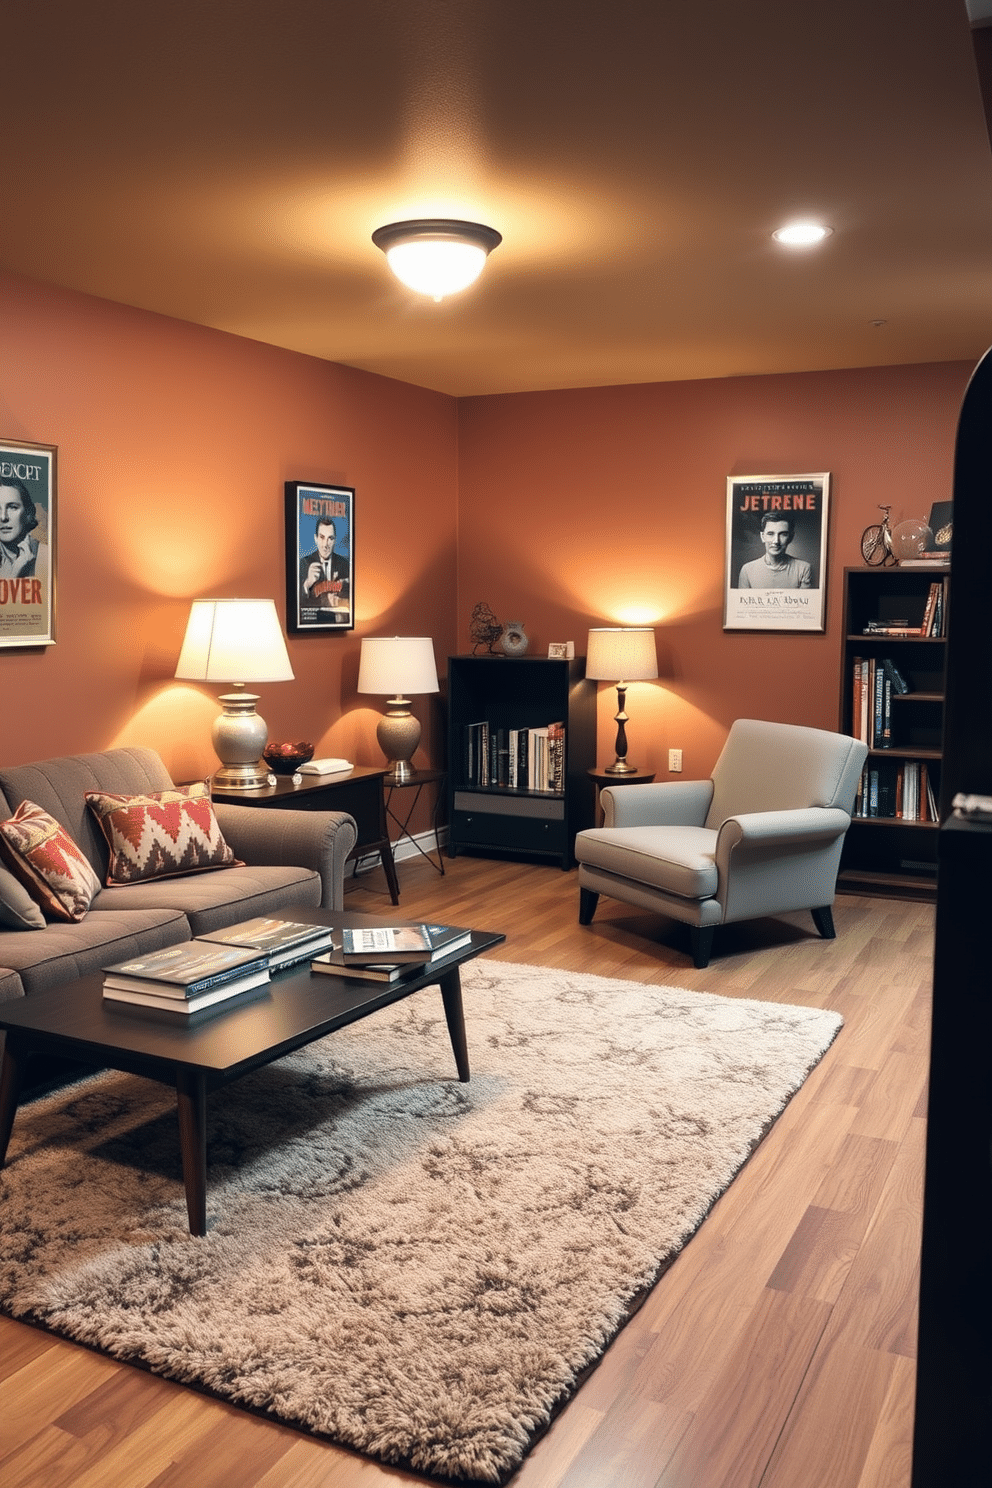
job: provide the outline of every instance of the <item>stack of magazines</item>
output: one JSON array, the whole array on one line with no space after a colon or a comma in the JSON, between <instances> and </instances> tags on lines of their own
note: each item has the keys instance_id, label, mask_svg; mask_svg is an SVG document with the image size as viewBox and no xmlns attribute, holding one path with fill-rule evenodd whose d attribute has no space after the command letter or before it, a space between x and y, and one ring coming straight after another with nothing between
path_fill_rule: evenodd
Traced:
<instances>
[{"instance_id":1,"label":"stack of magazines","mask_svg":"<svg viewBox=\"0 0 992 1488\"><path fill-rule=\"evenodd\" d=\"M105 1000L153 1008L185 1016L219 1005L270 982L270 971L308 958L331 944L331 932L325 927L259 917L250 921L104 968L103 996Z\"/></svg>"},{"instance_id":2,"label":"stack of magazines","mask_svg":"<svg viewBox=\"0 0 992 1488\"><path fill-rule=\"evenodd\" d=\"M442 958L471 943L471 930L453 926L418 923L379 927L347 927L337 932L331 950L311 962L314 971L387 983L399 980L402 976L419 973L425 965Z\"/></svg>"}]
</instances>

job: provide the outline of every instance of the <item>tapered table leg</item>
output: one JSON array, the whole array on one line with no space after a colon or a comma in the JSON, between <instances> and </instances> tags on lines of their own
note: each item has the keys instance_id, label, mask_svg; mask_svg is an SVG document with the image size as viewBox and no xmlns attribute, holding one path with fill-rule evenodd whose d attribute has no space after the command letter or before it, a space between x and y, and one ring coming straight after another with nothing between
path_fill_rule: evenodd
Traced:
<instances>
[{"instance_id":1,"label":"tapered table leg","mask_svg":"<svg viewBox=\"0 0 992 1488\"><path fill-rule=\"evenodd\" d=\"M439 982L448 1029L460 1081L468 1082L470 1078L469 1061L459 971L457 967L444 974Z\"/></svg>"},{"instance_id":2,"label":"tapered table leg","mask_svg":"<svg viewBox=\"0 0 992 1488\"><path fill-rule=\"evenodd\" d=\"M0 1073L0 1168L4 1164L8 1145L17 1108L26 1056L18 1053L12 1034L8 1030Z\"/></svg>"},{"instance_id":3,"label":"tapered table leg","mask_svg":"<svg viewBox=\"0 0 992 1488\"><path fill-rule=\"evenodd\" d=\"M176 1079L181 1152L190 1233L197 1236L206 1235L206 1077L204 1072L179 1068Z\"/></svg>"}]
</instances>

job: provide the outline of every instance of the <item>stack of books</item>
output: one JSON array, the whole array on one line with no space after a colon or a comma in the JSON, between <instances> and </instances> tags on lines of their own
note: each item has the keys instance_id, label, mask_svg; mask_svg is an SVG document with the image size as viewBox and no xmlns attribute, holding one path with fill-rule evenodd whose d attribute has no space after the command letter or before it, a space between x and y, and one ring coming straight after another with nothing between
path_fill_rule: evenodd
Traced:
<instances>
[{"instance_id":1,"label":"stack of books","mask_svg":"<svg viewBox=\"0 0 992 1488\"><path fill-rule=\"evenodd\" d=\"M127 960L104 968L104 1000L152 1008L185 1016L227 1001L247 991L269 983L269 953L252 948L236 948L201 939L195 940Z\"/></svg>"},{"instance_id":2,"label":"stack of books","mask_svg":"<svg viewBox=\"0 0 992 1488\"><path fill-rule=\"evenodd\" d=\"M337 932L337 938L329 951L311 962L312 970L327 974L390 983L422 970L424 966L440 959L471 943L471 931L460 927L418 923L385 927L347 928Z\"/></svg>"},{"instance_id":3,"label":"stack of books","mask_svg":"<svg viewBox=\"0 0 992 1488\"><path fill-rule=\"evenodd\" d=\"M240 924L201 935L198 939L238 948L244 948L267 952L271 970L283 968L308 959L332 945L332 932L328 927L270 917L257 917Z\"/></svg>"}]
</instances>

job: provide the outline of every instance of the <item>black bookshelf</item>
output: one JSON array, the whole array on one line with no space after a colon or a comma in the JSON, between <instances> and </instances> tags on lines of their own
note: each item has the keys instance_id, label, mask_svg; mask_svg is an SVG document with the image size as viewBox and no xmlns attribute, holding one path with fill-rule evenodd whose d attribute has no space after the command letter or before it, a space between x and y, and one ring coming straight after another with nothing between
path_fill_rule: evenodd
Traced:
<instances>
[{"instance_id":1,"label":"black bookshelf","mask_svg":"<svg viewBox=\"0 0 992 1488\"><path fill-rule=\"evenodd\" d=\"M564 870L573 866L575 833L594 824L594 785L588 774L596 759L596 687L584 678L584 659L477 656L461 656L448 658L448 854L453 857L463 850L557 858ZM538 729L559 722L564 724L564 748L561 790L531 790L493 783L481 784L478 768L470 758L468 730L473 726L487 723L491 747L501 731Z\"/></svg>"},{"instance_id":2,"label":"black bookshelf","mask_svg":"<svg viewBox=\"0 0 992 1488\"><path fill-rule=\"evenodd\" d=\"M906 769L911 766L916 778L929 783L932 805L939 806L942 778L946 665L950 602L950 577L948 569L935 565L926 567L849 568L845 572L844 640L841 673L840 731L859 736L859 724L855 680L855 662L874 663L876 676L888 660L908 686L904 694L888 686L888 736L884 744L867 737L870 751L865 770L879 779L887 810L892 810L898 781L901 802ZM855 815L845 840L838 882L838 891L929 900L936 898L938 812L924 810L925 820L891 815ZM941 634L931 636L865 634L868 625L921 625L932 584L941 589ZM855 812L874 810L862 795ZM875 695L872 691L868 712L874 713Z\"/></svg>"}]
</instances>

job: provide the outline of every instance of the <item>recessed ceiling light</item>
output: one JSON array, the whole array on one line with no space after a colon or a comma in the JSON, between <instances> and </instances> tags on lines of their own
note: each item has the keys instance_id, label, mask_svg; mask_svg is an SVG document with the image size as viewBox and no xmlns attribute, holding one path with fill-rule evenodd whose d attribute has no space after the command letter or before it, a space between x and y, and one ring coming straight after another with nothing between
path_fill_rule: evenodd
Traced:
<instances>
[{"instance_id":1,"label":"recessed ceiling light","mask_svg":"<svg viewBox=\"0 0 992 1488\"><path fill-rule=\"evenodd\" d=\"M775 240L784 245L798 247L811 246L820 242L832 233L833 229L816 223L808 222L798 222L782 227L771 234Z\"/></svg>"},{"instance_id":2,"label":"recessed ceiling light","mask_svg":"<svg viewBox=\"0 0 992 1488\"><path fill-rule=\"evenodd\" d=\"M502 241L501 233L482 224L446 219L421 219L390 224L379 228L372 234L372 240L385 254L391 270L407 287L440 301L444 296L464 289L479 277L490 251Z\"/></svg>"}]
</instances>

